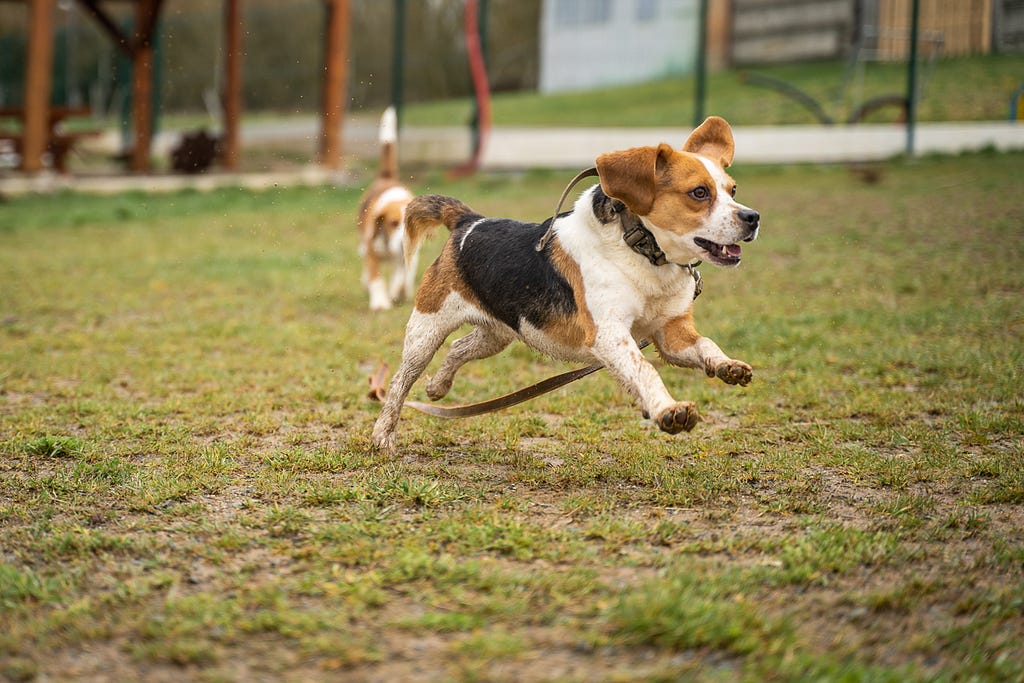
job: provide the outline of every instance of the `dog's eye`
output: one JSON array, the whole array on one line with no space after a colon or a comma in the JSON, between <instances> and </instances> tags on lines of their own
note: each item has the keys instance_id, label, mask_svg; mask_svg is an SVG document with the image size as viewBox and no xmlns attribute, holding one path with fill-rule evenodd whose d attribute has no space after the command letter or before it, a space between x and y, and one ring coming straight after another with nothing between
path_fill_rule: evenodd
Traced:
<instances>
[{"instance_id":1,"label":"dog's eye","mask_svg":"<svg viewBox=\"0 0 1024 683\"><path fill-rule=\"evenodd\" d=\"M731 196L734 197L735 197L737 190L737 186L734 185L731 189Z\"/></svg>"},{"instance_id":2,"label":"dog's eye","mask_svg":"<svg viewBox=\"0 0 1024 683\"><path fill-rule=\"evenodd\" d=\"M690 197L698 201L702 201L707 199L710 195L709 190L705 187L701 186L692 190L688 193Z\"/></svg>"}]
</instances>

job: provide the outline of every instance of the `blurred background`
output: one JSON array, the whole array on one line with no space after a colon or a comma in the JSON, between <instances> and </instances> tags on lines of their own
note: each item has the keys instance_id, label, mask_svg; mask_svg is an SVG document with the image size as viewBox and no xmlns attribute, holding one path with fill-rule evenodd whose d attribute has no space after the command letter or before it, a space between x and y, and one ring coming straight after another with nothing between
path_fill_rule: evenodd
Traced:
<instances>
[{"instance_id":1,"label":"blurred background","mask_svg":"<svg viewBox=\"0 0 1024 683\"><path fill-rule=\"evenodd\" d=\"M1024 0L473 0L29 0L0 2L0 145L0 169L33 171L58 166L61 172L174 170L173 156L187 136L209 135L211 149L229 133L239 148L228 167L254 170L312 162L337 168L374 153L375 119L387 104L397 103L404 127L455 127L461 132L425 134L458 150L443 162L472 154L482 126L688 126L705 113L724 114L735 124L831 124L906 120L908 60L913 59L922 120L1004 120L1014 117L1014 90L1024 78ZM47 145L38 163L25 165L22 144L29 130L32 40L50 40ZM148 50L149 86L137 91L133 38ZM150 130L140 132L132 101L145 91ZM479 48L486 85L473 76L473 44ZM231 23L236 31L235 85L230 84ZM131 160L131 152L149 138L151 158ZM424 151L404 150L409 161L430 157L430 145ZM215 167L220 149L210 158L188 172ZM958 85L959 92L944 91L943 74ZM328 102L331 83L342 90L337 102ZM662 86L654 91L627 90L653 82ZM633 111L637 97L648 100L645 112ZM322 139L336 129L342 131L336 143ZM992 93L974 105L978 88ZM151 20L152 36L137 40ZM331 53L342 55L340 65L330 66ZM59 134L70 149L54 148ZM475 36L466 17L475 12Z\"/></svg>"}]
</instances>

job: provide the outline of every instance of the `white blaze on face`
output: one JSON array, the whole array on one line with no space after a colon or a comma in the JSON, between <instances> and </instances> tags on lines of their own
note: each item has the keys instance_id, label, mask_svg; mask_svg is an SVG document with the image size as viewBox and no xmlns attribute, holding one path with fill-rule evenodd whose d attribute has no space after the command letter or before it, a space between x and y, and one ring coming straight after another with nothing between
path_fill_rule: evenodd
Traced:
<instances>
[{"instance_id":1,"label":"white blaze on face","mask_svg":"<svg viewBox=\"0 0 1024 683\"><path fill-rule=\"evenodd\" d=\"M698 230L694 234L720 244L733 244L745 239L748 235L749 227L737 218L737 212L749 209L735 201L731 194L733 182L726 172L716 164L701 156L697 156L709 173L715 184L715 199L705 228Z\"/></svg>"}]
</instances>

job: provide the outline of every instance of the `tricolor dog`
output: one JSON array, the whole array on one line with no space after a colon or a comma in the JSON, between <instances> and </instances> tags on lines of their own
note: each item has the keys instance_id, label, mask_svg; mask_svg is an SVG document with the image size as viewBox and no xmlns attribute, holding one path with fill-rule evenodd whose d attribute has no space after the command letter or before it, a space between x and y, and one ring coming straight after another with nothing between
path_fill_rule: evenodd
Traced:
<instances>
[{"instance_id":1,"label":"tricolor dog","mask_svg":"<svg viewBox=\"0 0 1024 683\"><path fill-rule=\"evenodd\" d=\"M415 286L416 254L403 254L404 229L403 211L414 195L398 181L397 148L397 119L394 108L389 107L382 116L379 129L380 157L377 176L363 195L358 212L358 225L360 236L360 254L363 259L362 283L369 293L371 310L389 309L395 303L411 297ZM386 280L385 269L391 269L390 283Z\"/></svg>"},{"instance_id":2,"label":"tricolor dog","mask_svg":"<svg viewBox=\"0 0 1024 683\"><path fill-rule=\"evenodd\" d=\"M423 276L407 326L401 364L390 384L372 436L375 447L394 452L400 411L409 391L447 337L462 324L474 325L473 331L454 342L442 365L425 387L434 401L447 393L459 368L469 361L493 356L516 339L559 360L602 363L648 417L669 434L692 429L699 419L693 402L674 400L636 340L650 339L664 360L675 366L699 369L730 384L747 385L752 377L751 365L728 357L713 340L700 335L694 327L693 310L697 281L691 265L700 259L725 268L740 264L742 242L757 238L760 214L734 200L736 185L725 169L733 162L734 140L727 121L711 116L690 135L680 151L667 144L606 153L595 160L600 183L581 193L572 210L540 224L481 216L457 199L436 195L419 196L406 207L407 253L441 223L452 231L441 253Z\"/></svg>"}]
</instances>

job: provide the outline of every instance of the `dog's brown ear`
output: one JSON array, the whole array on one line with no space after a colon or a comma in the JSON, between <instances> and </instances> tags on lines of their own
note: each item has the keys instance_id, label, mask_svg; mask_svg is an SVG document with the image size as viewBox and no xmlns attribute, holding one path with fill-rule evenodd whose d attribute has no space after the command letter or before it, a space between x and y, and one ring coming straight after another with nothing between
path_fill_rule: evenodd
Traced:
<instances>
[{"instance_id":1,"label":"dog's brown ear","mask_svg":"<svg viewBox=\"0 0 1024 683\"><path fill-rule=\"evenodd\" d=\"M691 133L683 147L683 151L699 154L716 161L724 168L729 167L733 161L734 153L734 140L731 128L725 120L716 116L710 116L700 126Z\"/></svg>"},{"instance_id":2,"label":"dog's brown ear","mask_svg":"<svg viewBox=\"0 0 1024 683\"><path fill-rule=\"evenodd\" d=\"M597 157L596 164L602 189L606 195L621 201L636 215L646 215L650 212L655 199L656 177L663 167L667 158L675 151L668 145L663 143L657 147L641 147L603 154Z\"/></svg>"}]
</instances>

